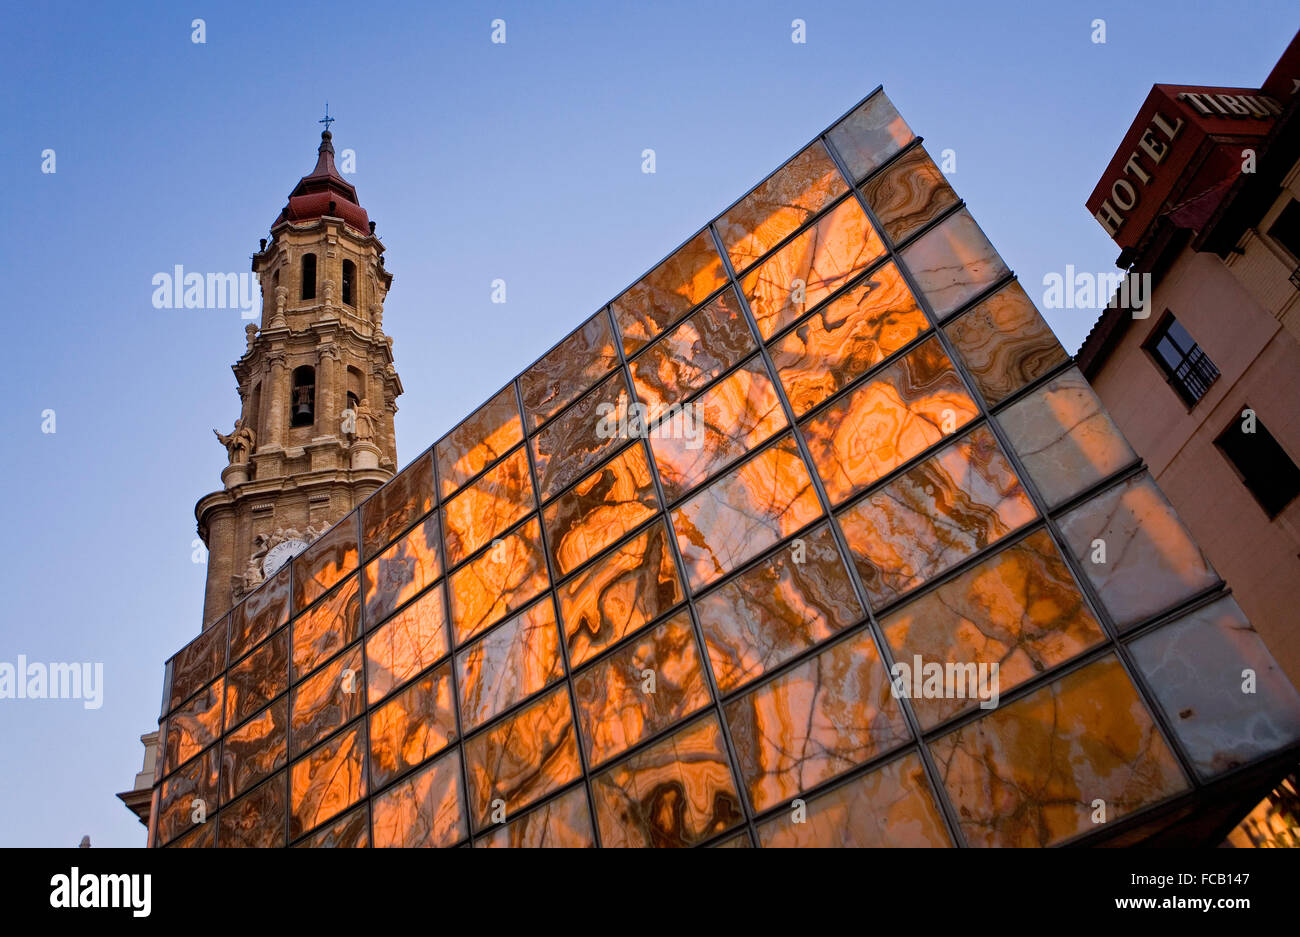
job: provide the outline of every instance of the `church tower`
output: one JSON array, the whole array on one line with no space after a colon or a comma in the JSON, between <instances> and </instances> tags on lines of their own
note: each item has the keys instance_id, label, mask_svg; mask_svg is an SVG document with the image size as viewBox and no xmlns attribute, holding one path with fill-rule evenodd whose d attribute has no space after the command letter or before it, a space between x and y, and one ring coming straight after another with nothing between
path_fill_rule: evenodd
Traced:
<instances>
[{"instance_id":1,"label":"church tower","mask_svg":"<svg viewBox=\"0 0 1300 937\"><path fill-rule=\"evenodd\" d=\"M353 186L337 171L331 131L323 131L315 168L298 182L251 262L260 280L263 301L260 327L247 324L247 350L233 366L241 405L233 430L216 434L230 459L221 476L224 488L200 498L195 509L199 533L209 551L203 622L205 629L286 560L376 490L396 469L394 417L402 387L393 363L392 342L382 331L383 302L393 280L384 265L383 248Z\"/></svg>"}]
</instances>

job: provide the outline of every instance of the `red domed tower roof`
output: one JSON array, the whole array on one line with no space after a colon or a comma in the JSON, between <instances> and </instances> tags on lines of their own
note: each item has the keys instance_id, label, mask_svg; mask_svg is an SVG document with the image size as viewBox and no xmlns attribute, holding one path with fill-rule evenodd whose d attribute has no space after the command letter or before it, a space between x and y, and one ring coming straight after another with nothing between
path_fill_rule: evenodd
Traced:
<instances>
[{"instance_id":1,"label":"red domed tower roof","mask_svg":"<svg viewBox=\"0 0 1300 937\"><path fill-rule=\"evenodd\" d=\"M363 233L369 233L369 219L365 210L359 205L355 188L345 180L335 167L331 131L322 132L317 164L310 174L302 178L290 194L288 203L272 225L272 230L284 222L300 223L328 215L343 219L346 224Z\"/></svg>"}]
</instances>

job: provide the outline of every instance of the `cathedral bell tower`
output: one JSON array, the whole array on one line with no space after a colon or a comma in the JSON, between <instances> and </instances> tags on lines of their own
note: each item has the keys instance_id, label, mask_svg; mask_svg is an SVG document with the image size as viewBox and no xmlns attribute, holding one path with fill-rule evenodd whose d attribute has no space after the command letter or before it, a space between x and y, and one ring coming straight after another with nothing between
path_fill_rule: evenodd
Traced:
<instances>
[{"instance_id":1,"label":"cathedral bell tower","mask_svg":"<svg viewBox=\"0 0 1300 937\"><path fill-rule=\"evenodd\" d=\"M209 551L203 625L207 628L284 561L341 518L395 473L394 416L402 386L393 364L392 341L382 330L382 307L393 277L384 267L383 247L352 185L336 170L331 131L322 132L316 167L298 182L251 262L262 288L261 325L247 324L247 350L233 366L242 407L231 432L215 432L230 461L220 476L225 488L200 498L195 509L199 533Z\"/></svg>"}]
</instances>

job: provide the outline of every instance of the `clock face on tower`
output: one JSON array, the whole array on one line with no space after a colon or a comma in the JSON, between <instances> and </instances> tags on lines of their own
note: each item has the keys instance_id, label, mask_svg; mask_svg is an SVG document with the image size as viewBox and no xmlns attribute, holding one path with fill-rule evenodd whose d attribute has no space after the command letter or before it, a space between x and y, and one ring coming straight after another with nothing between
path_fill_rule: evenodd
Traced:
<instances>
[{"instance_id":1,"label":"clock face on tower","mask_svg":"<svg viewBox=\"0 0 1300 937\"><path fill-rule=\"evenodd\" d=\"M284 563L304 550L307 545L304 541L296 539L281 542L268 550L263 560L262 569L264 578L268 579L282 567Z\"/></svg>"}]
</instances>

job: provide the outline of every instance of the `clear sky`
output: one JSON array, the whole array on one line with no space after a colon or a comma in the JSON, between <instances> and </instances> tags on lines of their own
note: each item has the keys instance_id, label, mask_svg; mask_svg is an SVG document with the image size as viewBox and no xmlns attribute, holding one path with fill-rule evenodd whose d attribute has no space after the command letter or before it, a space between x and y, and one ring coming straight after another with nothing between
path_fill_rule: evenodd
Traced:
<instances>
[{"instance_id":1,"label":"clear sky","mask_svg":"<svg viewBox=\"0 0 1300 937\"><path fill-rule=\"evenodd\" d=\"M102 661L105 699L96 711L74 701L0 700L0 845L142 845L144 830L113 795L130 786L144 753L137 736L157 726L163 662L199 630L205 569L192 561L195 500L218 487L226 456L211 428L228 431L239 406L230 367L246 346L238 310L154 309L152 275L162 271L243 272L297 179L312 169L326 99L338 149L356 150L355 185L385 244L394 282L384 315L405 389L396 423L402 465L880 83L933 155L951 147L958 160L950 181L1033 297L1049 271L1111 271L1118 252L1083 204L1153 82L1258 86L1300 24L1294 2L883 3L821 2L274 4L235 6L200 0L185 4L6 4L0 42L0 191L7 405L0 416L0 518L6 533L0 572L0 661ZM1094 314L1073 310L1046 314L1068 350L1076 350ZM507 280L507 304L490 303L493 279ZM506 44L490 43L492 19L506 19ZM641 173L642 149L656 150L656 174ZM791 43L792 19L806 21L806 44ZM192 18L205 19L206 43L192 43ZM1106 20L1106 43L1092 42L1094 19ZM41 173L44 150L55 150L55 174ZM55 410L55 433L41 432L45 410Z\"/></svg>"}]
</instances>

